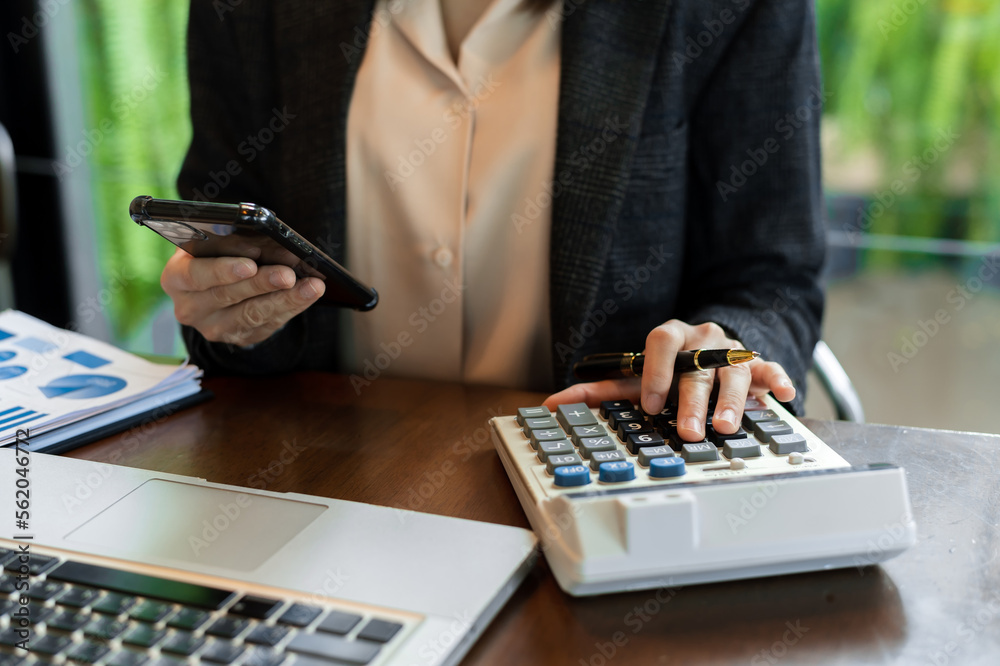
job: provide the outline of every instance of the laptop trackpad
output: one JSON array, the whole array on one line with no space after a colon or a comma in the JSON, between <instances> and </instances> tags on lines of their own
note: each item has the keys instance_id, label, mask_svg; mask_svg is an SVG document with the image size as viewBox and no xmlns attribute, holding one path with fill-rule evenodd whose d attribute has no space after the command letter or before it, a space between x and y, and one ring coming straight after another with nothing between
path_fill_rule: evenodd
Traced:
<instances>
[{"instance_id":1,"label":"laptop trackpad","mask_svg":"<svg viewBox=\"0 0 1000 666\"><path fill-rule=\"evenodd\" d=\"M155 557L246 571L255 570L328 508L323 505L158 479L151 479L67 535L66 540L102 546L114 545L115 556L129 559L146 560Z\"/></svg>"}]
</instances>

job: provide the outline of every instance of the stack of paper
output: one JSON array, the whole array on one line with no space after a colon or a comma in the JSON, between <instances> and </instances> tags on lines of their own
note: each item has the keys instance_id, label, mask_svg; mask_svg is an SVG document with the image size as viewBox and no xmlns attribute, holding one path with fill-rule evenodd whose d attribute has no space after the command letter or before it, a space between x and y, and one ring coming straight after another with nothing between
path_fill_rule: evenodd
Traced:
<instances>
[{"instance_id":1,"label":"stack of paper","mask_svg":"<svg viewBox=\"0 0 1000 666\"><path fill-rule=\"evenodd\" d=\"M29 451L59 452L140 423L144 419L161 418L180 406L198 400L202 370L190 364L168 365L153 363L91 338L55 327L18 311L8 310L0 313L0 446L12 445L17 437Z\"/></svg>"}]
</instances>

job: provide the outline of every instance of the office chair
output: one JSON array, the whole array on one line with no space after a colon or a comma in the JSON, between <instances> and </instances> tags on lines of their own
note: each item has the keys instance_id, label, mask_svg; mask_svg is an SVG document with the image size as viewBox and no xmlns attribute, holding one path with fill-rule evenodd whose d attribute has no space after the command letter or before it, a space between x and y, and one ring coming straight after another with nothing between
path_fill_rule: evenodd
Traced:
<instances>
[{"instance_id":1,"label":"office chair","mask_svg":"<svg viewBox=\"0 0 1000 666\"><path fill-rule=\"evenodd\" d=\"M840 420L864 423L865 419L860 399L848 375L830 348L824 341L820 340L815 346L813 354L813 369L834 405L837 417Z\"/></svg>"},{"instance_id":2,"label":"office chair","mask_svg":"<svg viewBox=\"0 0 1000 666\"><path fill-rule=\"evenodd\" d=\"M4 126L0 123L0 310L14 307L13 285L10 262L13 257L17 223L16 221L17 207L15 176L15 155L12 141Z\"/></svg>"}]
</instances>

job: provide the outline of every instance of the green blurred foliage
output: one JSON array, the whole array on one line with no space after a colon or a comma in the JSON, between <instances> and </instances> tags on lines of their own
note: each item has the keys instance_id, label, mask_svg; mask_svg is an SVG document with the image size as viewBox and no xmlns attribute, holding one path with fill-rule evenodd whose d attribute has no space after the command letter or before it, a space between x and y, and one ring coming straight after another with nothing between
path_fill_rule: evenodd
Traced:
<instances>
[{"instance_id":1,"label":"green blurred foliage","mask_svg":"<svg viewBox=\"0 0 1000 666\"><path fill-rule=\"evenodd\" d=\"M996 0L816 0L820 48L826 88L832 93L825 110L824 128L836 127L839 146L848 156L867 151L881 166L871 181L869 195L901 181L905 193L871 224L870 232L989 241L1000 241L1000 3ZM949 148L937 152L933 143L943 133L959 136Z\"/></svg>"},{"instance_id":2,"label":"green blurred foliage","mask_svg":"<svg viewBox=\"0 0 1000 666\"><path fill-rule=\"evenodd\" d=\"M159 275L174 246L152 233L136 226L128 216L129 203L136 195L145 194L166 198L176 198L175 180L191 136L184 46L189 0L81 0L76 3L80 41L79 63L84 93L84 125L88 128L108 128L89 156L95 225L98 235L98 261L102 279L107 284L123 275L127 278L126 288L109 303L109 318L116 341L122 344L148 323L154 312L166 299L159 284Z\"/></svg>"}]
</instances>

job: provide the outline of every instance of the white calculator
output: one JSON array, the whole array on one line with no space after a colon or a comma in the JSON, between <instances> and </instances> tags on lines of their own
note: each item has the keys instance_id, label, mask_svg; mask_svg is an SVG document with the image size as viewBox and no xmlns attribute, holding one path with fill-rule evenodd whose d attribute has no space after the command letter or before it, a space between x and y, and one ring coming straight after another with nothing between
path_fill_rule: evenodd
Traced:
<instances>
[{"instance_id":1,"label":"white calculator","mask_svg":"<svg viewBox=\"0 0 1000 666\"><path fill-rule=\"evenodd\" d=\"M623 401L604 402L599 409L580 404L560 405L554 413L544 407L523 407L514 415L491 419L494 444L560 587L572 595L587 595L875 564L898 554L915 543L916 533L904 470L892 464L851 465L805 427L771 397L748 399L741 428L734 434L716 433L708 421L704 442L685 442L676 433L676 412L672 406L652 416Z\"/></svg>"}]
</instances>

